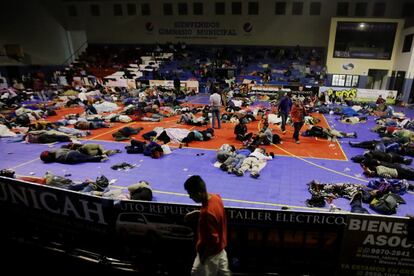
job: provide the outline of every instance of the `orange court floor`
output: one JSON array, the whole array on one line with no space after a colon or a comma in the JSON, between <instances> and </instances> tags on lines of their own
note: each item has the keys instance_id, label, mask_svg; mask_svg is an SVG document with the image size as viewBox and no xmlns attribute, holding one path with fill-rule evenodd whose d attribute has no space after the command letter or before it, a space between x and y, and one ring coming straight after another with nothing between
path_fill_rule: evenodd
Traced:
<instances>
[{"instance_id":1,"label":"orange court floor","mask_svg":"<svg viewBox=\"0 0 414 276\"><path fill-rule=\"evenodd\" d=\"M292 137L293 133L293 126L287 125L285 134L281 133L279 125L270 125L274 133L279 135L282 139L282 144L266 146L268 152L274 152L275 155L286 156L293 156L298 157L348 161L347 157L341 147L340 143L314 137L300 137L301 144L296 144ZM112 127L92 130L90 135L81 140L110 141L116 142L112 136L113 133L126 126L133 127L143 127L140 133L130 136L130 139L143 140L141 135L152 130L156 127L171 128L183 128L191 130L202 130L207 128L205 127L193 126L177 123L181 115L176 115L171 117L167 117L158 122L142 122L118 123L120 122L111 123ZM190 143L188 147L193 148L209 150L217 150L221 145L226 143L233 145L237 148L242 147L242 143L235 139L234 131L234 123L221 123L221 129L215 129L214 138L208 141L195 141ZM83 107L76 107L74 108L63 108L56 110L57 115L48 117L47 120L52 122L61 119L65 115L72 113L79 113L83 112ZM313 113L313 117L320 119L318 125L325 128L329 128L329 125L323 114ZM247 125L249 132L257 133L260 128L260 121L253 121ZM188 106L201 106L198 104L185 104ZM177 147L180 145L171 143L170 146ZM306 125L302 129L303 132L307 127ZM129 141L121 141L125 143Z\"/></svg>"}]
</instances>

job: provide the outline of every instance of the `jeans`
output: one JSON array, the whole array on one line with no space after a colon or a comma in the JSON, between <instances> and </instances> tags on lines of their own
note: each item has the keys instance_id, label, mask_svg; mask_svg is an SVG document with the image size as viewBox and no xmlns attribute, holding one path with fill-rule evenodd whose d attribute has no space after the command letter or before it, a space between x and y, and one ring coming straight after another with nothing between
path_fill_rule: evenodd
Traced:
<instances>
[{"instance_id":1,"label":"jeans","mask_svg":"<svg viewBox=\"0 0 414 276\"><path fill-rule=\"evenodd\" d=\"M288 114L283 112L280 112L281 120L281 130L284 131L285 131L286 122L288 117Z\"/></svg>"},{"instance_id":2,"label":"jeans","mask_svg":"<svg viewBox=\"0 0 414 276\"><path fill-rule=\"evenodd\" d=\"M218 125L219 130L221 127L220 115L220 111L219 107L212 107L212 128L215 128L215 119L217 119Z\"/></svg>"},{"instance_id":3,"label":"jeans","mask_svg":"<svg viewBox=\"0 0 414 276\"><path fill-rule=\"evenodd\" d=\"M366 208L362 207L362 200L360 199L356 199L352 201L351 200L350 206L351 204L351 211L352 213L356 213L369 214L369 212Z\"/></svg>"},{"instance_id":4,"label":"jeans","mask_svg":"<svg viewBox=\"0 0 414 276\"><path fill-rule=\"evenodd\" d=\"M241 166L243 162L246 158L246 156L241 154L237 154L236 156L227 158L227 159L224 163L229 169L238 170Z\"/></svg>"},{"instance_id":5,"label":"jeans","mask_svg":"<svg viewBox=\"0 0 414 276\"><path fill-rule=\"evenodd\" d=\"M301 129L304 124L304 122L294 122L294 132L293 137L295 141L299 141L299 133Z\"/></svg>"}]
</instances>

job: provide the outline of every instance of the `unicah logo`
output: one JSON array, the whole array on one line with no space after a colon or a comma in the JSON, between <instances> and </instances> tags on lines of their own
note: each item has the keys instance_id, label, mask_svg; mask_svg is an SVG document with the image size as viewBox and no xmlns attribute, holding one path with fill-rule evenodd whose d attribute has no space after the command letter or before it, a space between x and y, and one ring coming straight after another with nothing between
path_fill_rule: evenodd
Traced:
<instances>
[{"instance_id":1,"label":"unicah logo","mask_svg":"<svg viewBox=\"0 0 414 276\"><path fill-rule=\"evenodd\" d=\"M145 25L146 30L151 32L152 31L154 27L152 23L151 22L147 22Z\"/></svg>"},{"instance_id":2,"label":"unicah logo","mask_svg":"<svg viewBox=\"0 0 414 276\"><path fill-rule=\"evenodd\" d=\"M251 32L253 27L251 23L245 23L243 26L243 30L246 32Z\"/></svg>"},{"instance_id":3,"label":"unicah logo","mask_svg":"<svg viewBox=\"0 0 414 276\"><path fill-rule=\"evenodd\" d=\"M342 65L343 69L348 70L350 70L354 69L354 65L351 63L347 64L344 64Z\"/></svg>"}]
</instances>

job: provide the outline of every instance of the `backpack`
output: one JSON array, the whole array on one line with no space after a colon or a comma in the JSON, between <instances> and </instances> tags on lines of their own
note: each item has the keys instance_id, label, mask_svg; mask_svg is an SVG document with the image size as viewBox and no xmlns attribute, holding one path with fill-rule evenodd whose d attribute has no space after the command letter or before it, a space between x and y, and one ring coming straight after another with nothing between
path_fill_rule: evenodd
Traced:
<instances>
[{"instance_id":1,"label":"backpack","mask_svg":"<svg viewBox=\"0 0 414 276\"><path fill-rule=\"evenodd\" d=\"M390 193L384 195L380 198L379 199L375 198L371 201L370 206L370 208L379 213L388 215L395 214L399 204L405 204L406 202L398 195Z\"/></svg>"}]
</instances>

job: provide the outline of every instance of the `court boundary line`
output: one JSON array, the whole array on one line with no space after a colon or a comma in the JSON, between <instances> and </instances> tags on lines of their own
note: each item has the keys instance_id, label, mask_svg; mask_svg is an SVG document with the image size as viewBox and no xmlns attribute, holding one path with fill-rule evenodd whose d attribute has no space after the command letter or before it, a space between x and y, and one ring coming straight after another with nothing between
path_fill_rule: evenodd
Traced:
<instances>
[{"instance_id":1,"label":"court boundary line","mask_svg":"<svg viewBox=\"0 0 414 276\"><path fill-rule=\"evenodd\" d=\"M343 149L338 140L337 138L335 142L336 143L343 154L345 158L345 161L349 161L349 160ZM331 130L332 128L329 123L324 114L321 114L322 118L324 119L326 123L329 127Z\"/></svg>"},{"instance_id":2,"label":"court boundary line","mask_svg":"<svg viewBox=\"0 0 414 276\"><path fill-rule=\"evenodd\" d=\"M298 206L285 204L271 203L267 202L263 202L244 200L226 198L222 198L223 201L242 203L256 205L261 205L277 207L286 207L292 209L300 209L312 211L328 211L328 208L314 208L302 206ZM151 190L155 193L170 195L174 195L179 196L188 197L188 194L181 193L177 192L173 192L157 190ZM129 189L127 187L115 185L111 185L111 187L120 188L124 190L125 190ZM341 210L341 212L345 213L349 213L351 212ZM228 206L231 207L238 207L236 206Z\"/></svg>"}]
</instances>

